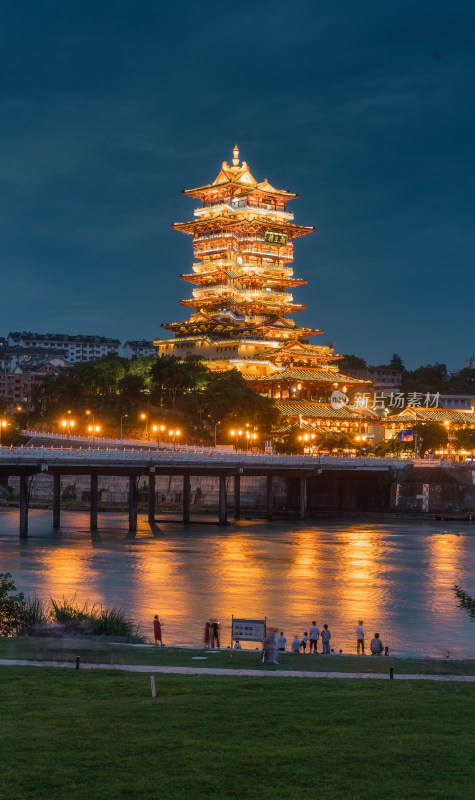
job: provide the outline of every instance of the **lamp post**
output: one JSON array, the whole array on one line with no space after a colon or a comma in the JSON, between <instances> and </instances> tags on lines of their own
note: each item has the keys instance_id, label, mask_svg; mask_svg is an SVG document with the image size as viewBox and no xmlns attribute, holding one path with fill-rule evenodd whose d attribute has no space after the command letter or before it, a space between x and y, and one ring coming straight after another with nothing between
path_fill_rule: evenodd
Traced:
<instances>
[{"instance_id":1,"label":"lamp post","mask_svg":"<svg viewBox=\"0 0 475 800\"><path fill-rule=\"evenodd\" d=\"M173 439L173 447L174 453L176 450L176 438L180 436L182 434L181 433L180 429L173 428L175 429L169 429L169 434Z\"/></svg>"},{"instance_id":2,"label":"lamp post","mask_svg":"<svg viewBox=\"0 0 475 800\"><path fill-rule=\"evenodd\" d=\"M128 418L128 414L125 414L121 416L120 421L120 438L122 441L123 435L123 420L126 418Z\"/></svg>"},{"instance_id":3,"label":"lamp post","mask_svg":"<svg viewBox=\"0 0 475 800\"><path fill-rule=\"evenodd\" d=\"M160 434L164 432L165 430L165 426L163 425L154 424L152 427L152 431L157 434L157 450L159 449L160 445Z\"/></svg>"},{"instance_id":4,"label":"lamp post","mask_svg":"<svg viewBox=\"0 0 475 800\"><path fill-rule=\"evenodd\" d=\"M217 439L217 426L221 424L221 421L214 423L214 446L216 449Z\"/></svg>"},{"instance_id":5,"label":"lamp post","mask_svg":"<svg viewBox=\"0 0 475 800\"><path fill-rule=\"evenodd\" d=\"M71 419L71 416L70 416L72 412L69 409L67 413L68 415L66 418L61 421L61 427L63 427L67 432L67 438L69 442L71 429L75 426L75 421Z\"/></svg>"},{"instance_id":6,"label":"lamp post","mask_svg":"<svg viewBox=\"0 0 475 800\"><path fill-rule=\"evenodd\" d=\"M8 426L8 423L6 419L4 418L0 418L0 446L2 446L2 430Z\"/></svg>"},{"instance_id":7,"label":"lamp post","mask_svg":"<svg viewBox=\"0 0 475 800\"><path fill-rule=\"evenodd\" d=\"M250 431L246 431L246 448L247 452L249 449L249 445L255 444L255 440L258 438L257 433L251 433Z\"/></svg>"},{"instance_id":8,"label":"lamp post","mask_svg":"<svg viewBox=\"0 0 475 800\"><path fill-rule=\"evenodd\" d=\"M92 441L94 447L95 435L95 434L99 432L102 428L100 426L95 424L95 413L89 410L86 410L86 415L90 416L92 420L92 425L88 425L88 431L93 434L92 435Z\"/></svg>"},{"instance_id":9,"label":"lamp post","mask_svg":"<svg viewBox=\"0 0 475 800\"><path fill-rule=\"evenodd\" d=\"M237 452L238 446L238 438L243 435L241 434L244 432L240 429L235 428L237 429L231 429L230 434L234 439L234 443L235 449Z\"/></svg>"},{"instance_id":10,"label":"lamp post","mask_svg":"<svg viewBox=\"0 0 475 800\"><path fill-rule=\"evenodd\" d=\"M145 421L145 439L148 440L148 416L146 413L142 412L140 415L140 419L144 421Z\"/></svg>"}]
</instances>

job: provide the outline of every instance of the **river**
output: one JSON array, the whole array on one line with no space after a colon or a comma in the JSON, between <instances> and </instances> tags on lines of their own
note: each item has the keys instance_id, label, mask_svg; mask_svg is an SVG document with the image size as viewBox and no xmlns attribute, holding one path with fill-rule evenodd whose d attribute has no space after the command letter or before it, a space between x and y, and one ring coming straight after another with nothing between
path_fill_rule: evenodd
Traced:
<instances>
[{"instance_id":1,"label":"river","mask_svg":"<svg viewBox=\"0 0 475 800\"><path fill-rule=\"evenodd\" d=\"M211 615L221 620L222 644L229 645L231 616L263 619L286 633L288 646L296 633L301 637L313 620L330 625L333 647L346 653L354 651L354 627L362 618L368 640L377 630L394 655L433 656L475 657L475 624L456 604L451 587L456 582L475 595L475 526L465 523L433 523L422 521L379 522L368 519L308 522L254 520L237 522L224 529L209 523L185 526L169 522L160 524L153 534L142 515L134 538L127 535L125 514L105 513L99 516L99 535L91 537L86 512L62 512L62 530L53 532L51 511L30 510L30 538L19 540L17 509L0 511L0 572L11 572L19 590L45 598L71 598L121 607L143 626L145 634L151 635L153 614L158 613L162 619L165 644L196 645L201 643L204 623Z\"/></svg>"}]
</instances>

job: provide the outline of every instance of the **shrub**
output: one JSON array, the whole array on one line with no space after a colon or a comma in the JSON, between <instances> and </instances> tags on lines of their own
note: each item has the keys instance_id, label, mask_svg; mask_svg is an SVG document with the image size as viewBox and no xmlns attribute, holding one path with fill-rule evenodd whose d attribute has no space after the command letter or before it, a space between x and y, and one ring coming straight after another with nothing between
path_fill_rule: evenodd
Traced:
<instances>
[{"instance_id":1,"label":"shrub","mask_svg":"<svg viewBox=\"0 0 475 800\"><path fill-rule=\"evenodd\" d=\"M12 594L16 591L16 587L12 578L11 573L0 573L0 636L12 636L16 631L21 619L21 615L25 604L24 594L21 592L17 594Z\"/></svg>"},{"instance_id":2,"label":"shrub","mask_svg":"<svg viewBox=\"0 0 475 800\"><path fill-rule=\"evenodd\" d=\"M37 597L27 597L24 602L20 615L19 622L16 629L17 635L30 635L38 631L36 629L41 626L46 626L48 622L48 613L44 601Z\"/></svg>"},{"instance_id":3,"label":"shrub","mask_svg":"<svg viewBox=\"0 0 475 800\"><path fill-rule=\"evenodd\" d=\"M109 608L101 608L100 612L93 609L93 613L91 614L92 632L95 635L111 636L131 639L137 642L145 642L144 638L140 633L139 626L129 617L123 613L121 609Z\"/></svg>"},{"instance_id":4,"label":"shrub","mask_svg":"<svg viewBox=\"0 0 475 800\"><path fill-rule=\"evenodd\" d=\"M58 623L81 622L90 619L91 614L88 610L88 603L86 602L82 609L76 604L76 598L75 594L71 600L67 600L63 597L62 601L57 601L52 598L50 599L51 605L51 610L50 615L54 622Z\"/></svg>"}]
</instances>

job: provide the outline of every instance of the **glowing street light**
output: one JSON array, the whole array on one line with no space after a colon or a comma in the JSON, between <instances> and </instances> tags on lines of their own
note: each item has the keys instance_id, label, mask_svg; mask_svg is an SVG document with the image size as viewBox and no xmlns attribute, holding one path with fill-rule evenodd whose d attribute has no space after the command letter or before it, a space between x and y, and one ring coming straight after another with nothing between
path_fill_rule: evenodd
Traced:
<instances>
[{"instance_id":1,"label":"glowing street light","mask_svg":"<svg viewBox=\"0 0 475 800\"><path fill-rule=\"evenodd\" d=\"M140 412L140 419L144 421L145 421L145 439L148 440L148 416L146 413L142 412L141 414Z\"/></svg>"},{"instance_id":2,"label":"glowing street light","mask_svg":"<svg viewBox=\"0 0 475 800\"><path fill-rule=\"evenodd\" d=\"M152 430L157 436L157 449L159 449L160 445L160 436L166 429L164 425L155 424L152 426Z\"/></svg>"},{"instance_id":3,"label":"glowing street light","mask_svg":"<svg viewBox=\"0 0 475 800\"><path fill-rule=\"evenodd\" d=\"M173 447L174 453L176 450L176 438L180 436L181 434L181 430L179 429L175 429L175 428L169 430L169 434L173 439Z\"/></svg>"},{"instance_id":4,"label":"glowing street light","mask_svg":"<svg viewBox=\"0 0 475 800\"><path fill-rule=\"evenodd\" d=\"M0 446L2 446L2 432L8 425L8 421L4 418L0 418Z\"/></svg>"},{"instance_id":5,"label":"glowing street light","mask_svg":"<svg viewBox=\"0 0 475 800\"><path fill-rule=\"evenodd\" d=\"M69 441L71 430L71 429L75 427L75 421L69 416L62 420L61 421L61 427L66 430L67 434L67 438ZM66 413L69 415L73 412L69 411Z\"/></svg>"},{"instance_id":6,"label":"glowing street light","mask_svg":"<svg viewBox=\"0 0 475 800\"><path fill-rule=\"evenodd\" d=\"M258 438L258 434L254 432L254 433L249 432L251 431L246 431L246 438L247 450L249 449L249 445L255 444L255 442Z\"/></svg>"},{"instance_id":7,"label":"glowing street light","mask_svg":"<svg viewBox=\"0 0 475 800\"><path fill-rule=\"evenodd\" d=\"M95 434L96 435L101 430L101 426L95 424L95 413L90 410L86 410L86 415L91 417L92 421L92 425L88 425L88 431L93 434L92 435L92 439L94 445Z\"/></svg>"},{"instance_id":8,"label":"glowing street light","mask_svg":"<svg viewBox=\"0 0 475 800\"><path fill-rule=\"evenodd\" d=\"M241 429L232 429L230 430L230 434L234 439L234 443L235 449L237 452L238 448L238 438L242 436L243 432Z\"/></svg>"}]
</instances>

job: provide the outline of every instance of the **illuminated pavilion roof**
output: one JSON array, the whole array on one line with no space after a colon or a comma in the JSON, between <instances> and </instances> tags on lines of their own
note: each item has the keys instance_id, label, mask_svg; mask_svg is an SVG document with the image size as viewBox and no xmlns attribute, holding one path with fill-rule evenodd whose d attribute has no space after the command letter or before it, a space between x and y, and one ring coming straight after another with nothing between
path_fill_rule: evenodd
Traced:
<instances>
[{"instance_id":1,"label":"illuminated pavilion roof","mask_svg":"<svg viewBox=\"0 0 475 800\"><path fill-rule=\"evenodd\" d=\"M305 368L291 367L267 376L258 377L252 378L247 379L264 383L273 382L299 381L336 384L343 385L370 384L371 382L348 377L337 372L315 368Z\"/></svg>"},{"instance_id":2,"label":"illuminated pavilion roof","mask_svg":"<svg viewBox=\"0 0 475 800\"><path fill-rule=\"evenodd\" d=\"M475 413L469 411L437 408L414 407L409 406L403 411L396 415L389 416L383 420L386 425L397 424L405 424L409 421L413 422L430 423L442 423L446 422L464 425L465 424L470 424L475 426Z\"/></svg>"}]
</instances>

